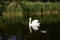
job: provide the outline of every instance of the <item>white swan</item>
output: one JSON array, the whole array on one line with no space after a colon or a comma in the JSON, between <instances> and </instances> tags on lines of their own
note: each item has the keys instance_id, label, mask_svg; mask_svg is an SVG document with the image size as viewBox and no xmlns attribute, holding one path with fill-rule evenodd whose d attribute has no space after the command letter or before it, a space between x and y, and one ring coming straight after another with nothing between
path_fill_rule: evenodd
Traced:
<instances>
[{"instance_id":1,"label":"white swan","mask_svg":"<svg viewBox=\"0 0 60 40\"><path fill-rule=\"evenodd\" d=\"M31 34L32 33L32 29L34 30L38 30L38 26L41 26L39 25L40 23L38 23L38 20L34 20L31 22L31 18L29 18L29 29ZM31 29L31 28L33 28Z\"/></svg>"}]
</instances>

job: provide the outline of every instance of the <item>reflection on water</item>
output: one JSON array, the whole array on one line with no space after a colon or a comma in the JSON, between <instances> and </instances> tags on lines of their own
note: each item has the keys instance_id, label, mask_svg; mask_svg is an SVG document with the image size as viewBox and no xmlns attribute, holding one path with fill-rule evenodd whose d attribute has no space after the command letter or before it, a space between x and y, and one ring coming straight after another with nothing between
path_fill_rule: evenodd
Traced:
<instances>
[{"instance_id":1,"label":"reflection on water","mask_svg":"<svg viewBox=\"0 0 60 40\"><path fill-rule=\"evenodd\" d=\"M16 40L16 36L12 36L7 39L9 40ZM2 40L2 36L0 36L0 40Z\"/></svg>"},{"instance_id":2,"label":"reflection on water","mask_svg":"<svg viewBox=\"0 0 60 40\"><path fill-rule=\"evenodd\" d=\"M13 35L7 38L9 40L17 40L17 39L16 35ZM26 38L19 36L18 35L18 40L26 40ZM0 40L3 40L3 38L4 37L0 36ZM5 39L4 38L4 40L5 40Z\"/></svg>"},{"instance_id":3,"label":"reflection on water","mask_svg":"<svg viewBox=\"0 0 60 40\"><path fill-rule=\"evenodd\" d=\"M2 40L2 36L0 36L0 40Z\"/></svg>"},{"instance_id":4,"label":"reflection on water","mask_svg":"<svg viewBox=\"0 0 60 40\"><path fill-rule=\"evenodd\" d=\"M16 40L16 36L10 36L12 37L8 38L8 40Z\"/></svg>"}]
</instances>

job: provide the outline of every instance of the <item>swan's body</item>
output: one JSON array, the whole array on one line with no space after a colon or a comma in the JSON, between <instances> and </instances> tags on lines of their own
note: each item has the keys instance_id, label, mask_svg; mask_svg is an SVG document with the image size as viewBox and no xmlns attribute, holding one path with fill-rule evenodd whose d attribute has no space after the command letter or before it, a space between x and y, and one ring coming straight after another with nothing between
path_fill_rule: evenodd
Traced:
<instances>
[{"instance_id":1,"label":"swan's body","mask_svg":"<svg viewBox=\"0 0 60 40\"><path fill-rule=\"evenodd\" d=\"M38 26L41 26L39 24L41 23L38 23L38 20L33 20L31 23L31 18L29 18L29 25L30 33L31 33L33 28L33 30L38 30ZM32 29L31 28L32 26Z\"/></svg>"},{"instance_id":2,"label":"swan's body","mask_svg":"<svg viewBox=\"0 0 60 40\"><path fill-rule=\"evenodd\" d=\"M38 20L33 20L33 21L31 21L31 18L29 18L29 29L31 34L32 33L32 29L34 30L38 30L38 27L40 26L40 23L38 23ZM40 30L40 32L42 32L42 33L47 33L48 28L47 30ZM31 28L33 28L31 29Z\"/></svg>"}]
</instances>

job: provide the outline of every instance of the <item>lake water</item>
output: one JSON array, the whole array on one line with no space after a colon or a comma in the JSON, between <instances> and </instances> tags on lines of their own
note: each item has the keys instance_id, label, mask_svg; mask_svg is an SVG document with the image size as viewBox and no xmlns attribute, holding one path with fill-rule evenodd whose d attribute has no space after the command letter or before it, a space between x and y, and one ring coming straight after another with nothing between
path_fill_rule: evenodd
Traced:
<instances>
[{"instance_id":1,"label":"lake water","mask_svg":"<svg viewBox=\"0 0 60 40\"><path fill-rule=\"evenodd\" d=\"M12 37L8 38L8 40L16 40L16 36L10 36ZM2 40L2 36L0 36L0 40Z\"/></svg>"},{"instance_id":2,"label":"lake water","mask_svg":"<svg viewBox=\"0 0 60 40\"><path fill-rule=\"evenodd\" d=\"M0 40L2 40L2 36L0 36Z\"/></svg>"},{"instance_id":3,"label":"lake water","mask_svg":"<svg viewBox=\"0 0 60 40\"><path fill-rule=\"evenodd\" d=\"M9 40L16 40L16 36L12 36L7 39ZM0 36L0 40L2 40L2 36ZM26 40L24 37L23 40ZM20 38L22 37L18 37ZM19 39L19 40L20 40L21 39Z\"/></svg>"},{"instance_id":4,"label":"lake water","mask_svg":"<svg viewBox=\"0 0 60 40\"><path fill-rule=\"evenodd\" d=\"M8 40L16 40L16 36L10 36L12 37L8 38Z\"/></svg>"}]
</instances>

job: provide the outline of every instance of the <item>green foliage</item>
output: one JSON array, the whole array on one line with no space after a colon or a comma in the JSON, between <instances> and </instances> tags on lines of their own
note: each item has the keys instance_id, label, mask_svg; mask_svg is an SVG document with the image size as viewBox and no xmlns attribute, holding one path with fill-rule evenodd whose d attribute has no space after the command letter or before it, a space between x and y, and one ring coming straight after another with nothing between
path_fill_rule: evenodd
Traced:
<instances>
[{"instance_id":1,"label":"green foliage","mask_svg":"<svg viewBox=\"0 0 60 40\"><path fill-rule=\"evenodd\" d=\"M56 10L58 10L58 7L60 11L59 5L60 7L60 3L55 2L57 3L41 3L37 2L33 3L32 2L30 3L26 2L24 3L25 5L24 6L25 8L31 10L32 11L36 10L34 11L39 11L43 10L41 11L48 10L53 10L51 11ZM42 9L41 10L41 8L42 8Z\"/></svg>"}]
</instances>

